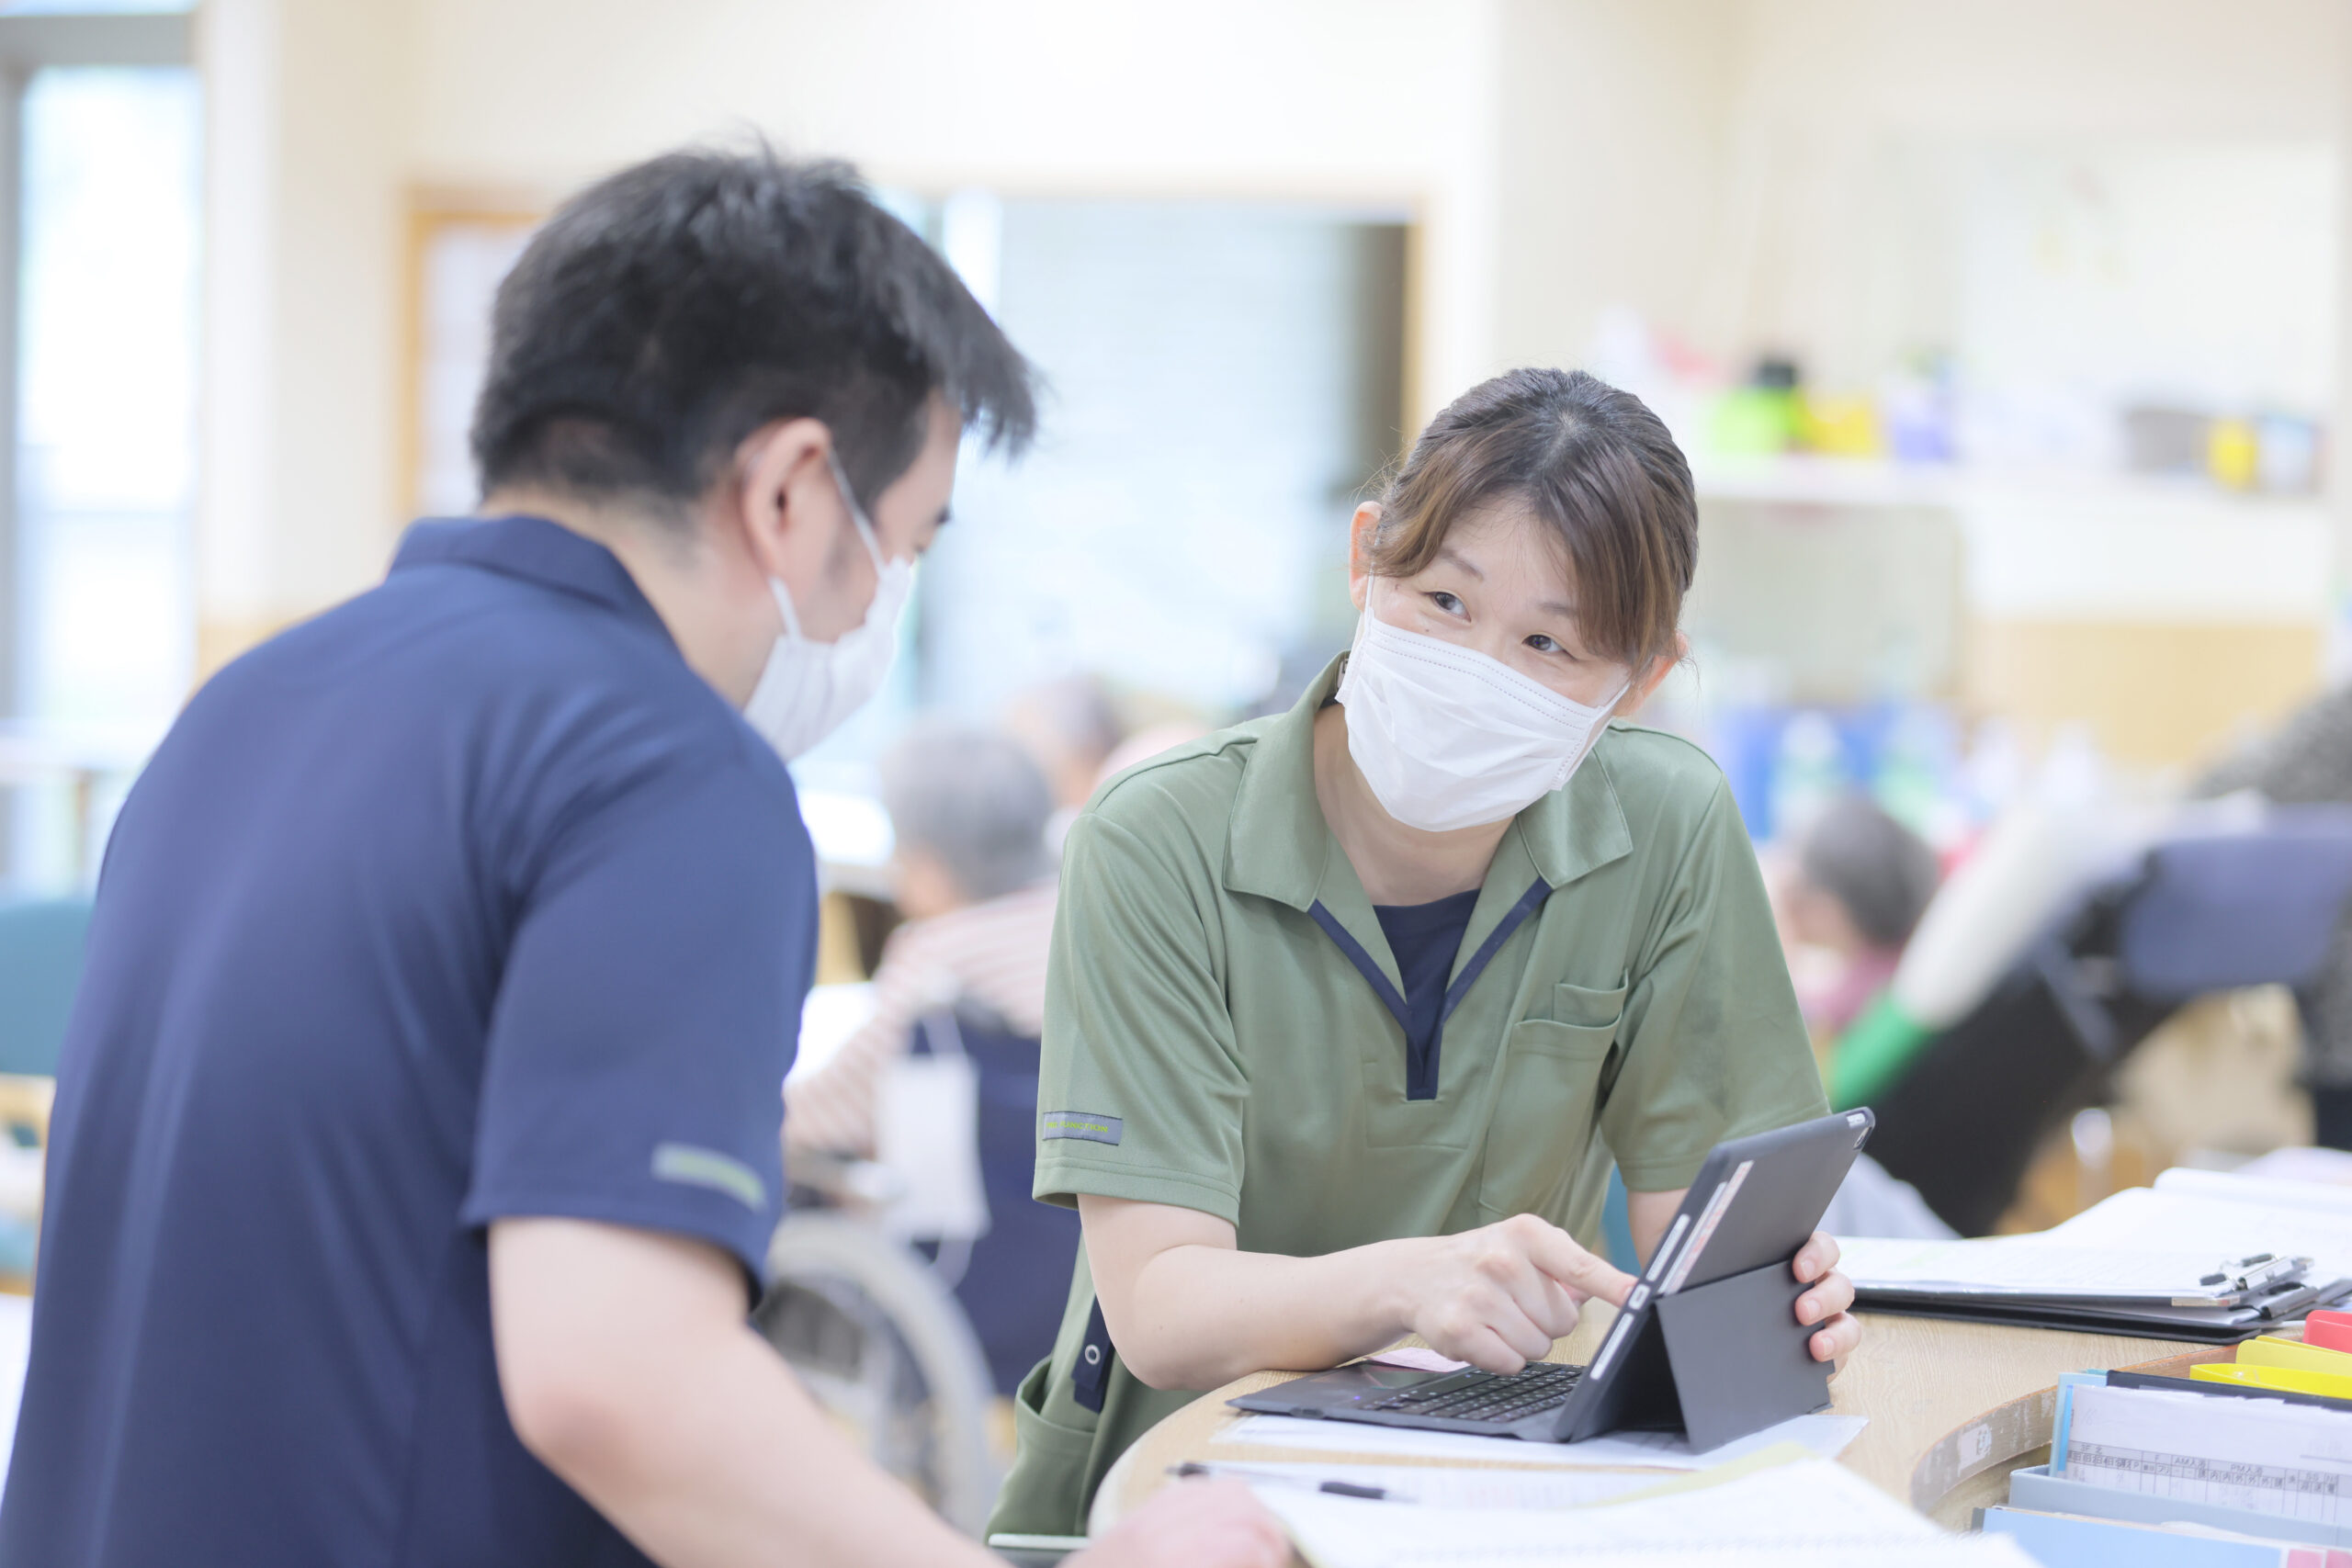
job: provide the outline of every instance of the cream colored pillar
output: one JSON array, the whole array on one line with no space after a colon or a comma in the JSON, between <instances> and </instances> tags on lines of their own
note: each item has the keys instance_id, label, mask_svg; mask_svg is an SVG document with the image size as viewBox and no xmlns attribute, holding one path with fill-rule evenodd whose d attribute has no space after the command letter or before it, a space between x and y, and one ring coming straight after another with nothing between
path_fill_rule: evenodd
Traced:
<instances>
[{"instance_id":1,"label":"cream colored pillar","mask_svg":"<svg viewBox=\"0 0 2352 1568\"><path fill-rule=\"evenodd\" d=\"M402 319L400 175L409 101L408 8L396 0L206 0L198 51L207 83L206 359L197 559L199 672L206 672L283 626L345 598L379 579L398 528L396 457Z\"/></svg>"}]
</instances>

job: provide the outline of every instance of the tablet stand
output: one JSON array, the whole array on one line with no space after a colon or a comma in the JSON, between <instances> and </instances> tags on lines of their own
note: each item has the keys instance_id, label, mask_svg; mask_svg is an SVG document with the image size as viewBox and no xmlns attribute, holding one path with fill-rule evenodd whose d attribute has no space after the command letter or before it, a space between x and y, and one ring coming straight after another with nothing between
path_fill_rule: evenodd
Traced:
<instances>
[{"instance_id":1,"label":"tablet stand","mask_svg":"<svg viewBox=\"0 0 2352 1568\"><path fill-rule=\"evenodd\" d=\"M1795 1280L1786 1261L1776 1263L1660 1297L1655 1304L1685 1431L1692 1450L1701 1452L1828 1404L1828 1366L1810 1356L1811 1330L1796 1324L1793 1303L1807 1287Z\"/></svg>"}]
</instances>

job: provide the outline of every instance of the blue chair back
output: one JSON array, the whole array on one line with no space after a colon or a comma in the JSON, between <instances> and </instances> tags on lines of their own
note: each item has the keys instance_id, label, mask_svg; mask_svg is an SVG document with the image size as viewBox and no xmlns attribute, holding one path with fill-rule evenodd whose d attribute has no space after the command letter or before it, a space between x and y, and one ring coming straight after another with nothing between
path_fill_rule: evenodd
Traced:
<instances>
[{"instance_id":1,"label":"blue chair back","mask_svg":"<svg viewBox=\"0 0 2352 1568\"><path fill-rule=\"evenodd\" d=\"M82 966L92 907L85 897L24 901L0 906L0 1073L54 1077Z\"/></svg>"},{"instance_id":2,"label":"blue chair back","mask_svg":"<svg viewBox=\"0 0 2352 1568\"><path fill-rule=\"evenodd\" d=\"M2143 998L2180 1002L2211 992L2272 983L2301 988L2314 979L2328 955L2352 891L2352 812L2323 807L2274 810L2259 830L2177 837L2160 841L2147 852L2141 887L2122 912L2117 951L2125 987Z\"/></svg>"}]
</instances>

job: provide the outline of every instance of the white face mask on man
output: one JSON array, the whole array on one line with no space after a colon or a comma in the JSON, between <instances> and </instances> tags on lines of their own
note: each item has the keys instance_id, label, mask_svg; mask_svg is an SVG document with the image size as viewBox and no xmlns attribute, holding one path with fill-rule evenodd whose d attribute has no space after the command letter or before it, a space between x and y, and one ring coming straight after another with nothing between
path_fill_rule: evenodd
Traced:
<instances>
[{"instance_id":1,"label":"white face mask on man","mask_svg":"<svg viewBox=\"0 0 2352 1568\"><path fill-rule=\"evenodd\" d=\"M1449 831L1503 820L1565 784L1604 729L1610 713L1632 685L1631 673L1604 702L1590 706L1566 698L1484 653L1385 623L1372 610L1382 579L1373 578L1337 698L1345 707L1350 754L1384 809L1400 823L1430 832Z\"/></svg>"},{"instance_id":2,"label":"white face mask on man","mask_svg":"<svg viewBox=\"0 0 2352 1568\"><path fill-rule=\"evenodd\" d=\"M829 449L826 459L857 534L876 566L878 584L860 624L829 644L805 637L788 590L780 580L769 580L786 626L744 709L745 719L788 761L808 752L865 704L883 685L897 649L899 622L911 592L914 562L885 558L873 525L853 491L836 456Z\"/></svg>"}]
</instances>

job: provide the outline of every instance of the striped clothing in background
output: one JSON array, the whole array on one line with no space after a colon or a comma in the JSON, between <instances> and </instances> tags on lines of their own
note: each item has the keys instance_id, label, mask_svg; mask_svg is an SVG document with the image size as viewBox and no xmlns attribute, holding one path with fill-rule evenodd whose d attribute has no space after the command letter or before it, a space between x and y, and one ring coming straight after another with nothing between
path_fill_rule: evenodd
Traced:
<instances>
[{"instance_id":1,"label":"striped clothing in background","mask_svg":"<svg viewBox=\"0 0 2352 1568\"><path fill-rule=\"evenodd\" d=\"M916 1019L967 998L1001 1016L1014 1032L1033 1035L1041 1032L1047 959L1057 890L1051 879L998 898L895 929L886 942L874 981L876 1013L829 1061L808 1072L794 1075L785 1085L785 1138L788 1146L871 1156L874 1146L876 1089L884 1068L908 1050Z\"/></svg>"}]
</instances>

